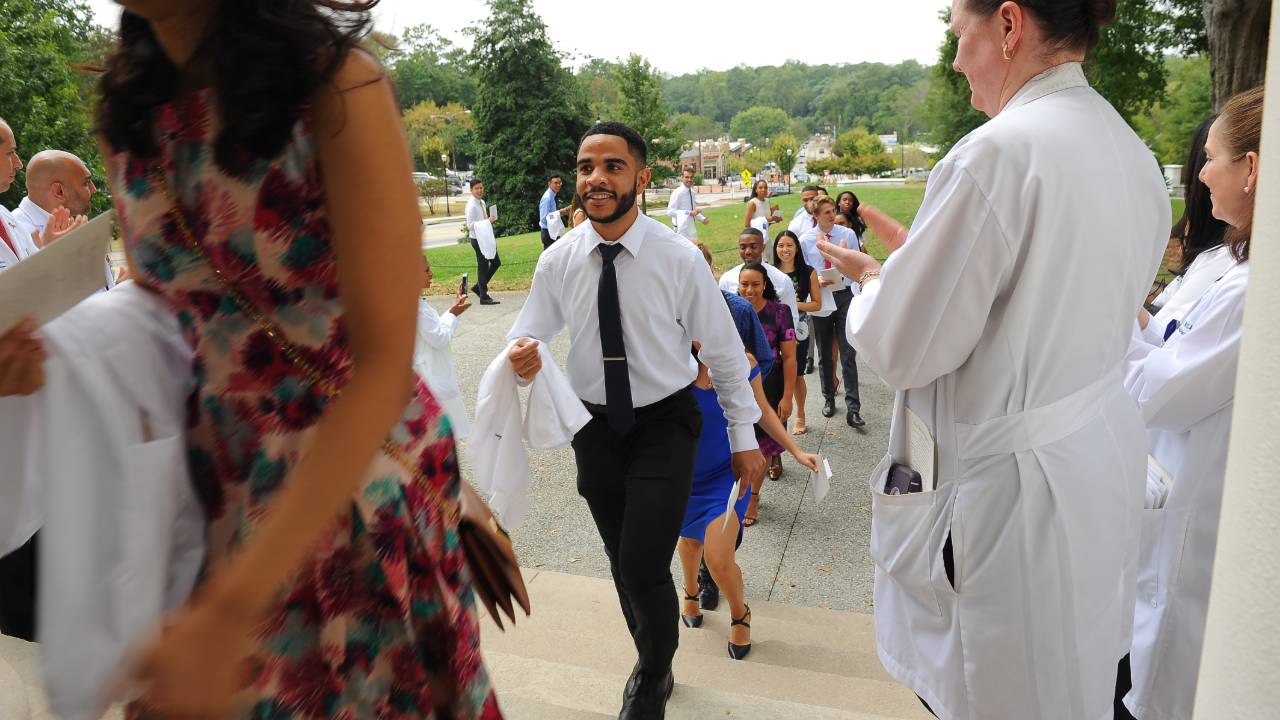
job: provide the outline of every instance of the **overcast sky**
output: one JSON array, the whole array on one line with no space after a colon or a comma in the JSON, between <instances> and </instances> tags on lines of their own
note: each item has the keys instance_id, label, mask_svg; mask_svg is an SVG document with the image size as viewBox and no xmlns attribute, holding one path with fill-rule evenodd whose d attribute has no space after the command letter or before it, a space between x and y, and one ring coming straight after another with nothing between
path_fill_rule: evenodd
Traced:
<instances>
[{"instance_id":1,"label":"overcast sky","mask_svg":"<svg viewBox=\"0 0 1280 720\"><path fill-rule=\"evenodd\" d=\"M872 62L896 63L908 59L933 64L944 29L937 12L950 5L950 0L846 0L816 4L770 0L739 0L715 3L704 0L650 0L636 3L578 2L571 0L534 0L533 6L547 24L552 41L559 50L576 57L622 58L636 51L664 72L676 75L703 69L723 70L743 63L750 66L777 65L791 58L810 64ZM470 46L461 30L488 15L484 0L382 0L377 11L377 29L398 35L405 27L427 22L459 45ZM109 0L88 0L103 25L115 26L119 7ZM624 14L621 7L637 7L638 13Z\"/></svg>"}]
</instances>

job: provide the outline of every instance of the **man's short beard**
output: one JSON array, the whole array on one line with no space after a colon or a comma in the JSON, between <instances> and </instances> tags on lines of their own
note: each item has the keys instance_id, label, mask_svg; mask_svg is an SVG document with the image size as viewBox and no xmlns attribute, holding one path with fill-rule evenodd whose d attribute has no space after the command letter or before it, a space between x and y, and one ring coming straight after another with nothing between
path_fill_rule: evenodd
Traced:
<instances>
[{"instance_id":1,"label":"man's short beard","mask_svg":"<svg viewBox=\"0 0 1280 720\"><path fill-rule=\"evenodd\" d=\"M619 220L629 212L635 205L637 194L633 185L631 192L624 194L615 194L617 205L617 209L609 215L604 217L597 217L592 215L585 198L579 193L577 197L580 206L590 221L604 225L609 225Z\"/></svg>"}]
</instances>

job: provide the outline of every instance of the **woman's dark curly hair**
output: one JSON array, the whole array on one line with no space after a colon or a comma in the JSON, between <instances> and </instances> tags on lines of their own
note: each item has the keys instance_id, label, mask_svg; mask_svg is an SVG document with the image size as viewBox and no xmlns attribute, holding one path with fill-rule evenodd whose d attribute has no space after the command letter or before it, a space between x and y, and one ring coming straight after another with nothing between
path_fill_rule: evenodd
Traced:
<instances>
[{"instance_id":1,"label":"woman's dark curly hair","mask_svg":"<svg viewBox=\"0 0 1280 720\"><path fill-rule=\"evenodd\" d=\"M223 169L236 175L247 170L254 159L271 158L282 150L315 92L333 78L350 50L357 48L371 26L371 11L379 0L219 0L208 32L196 54L196 62L205 62L222 125L215 147L215 159ZM100 97L95 129L114 148L144 158L154 157L157 149L153 129L153 110L180 95L180 72L164 54L147 20L126 10L121 17L118 46L99 82Z\"/></svg>"}]
</instances>

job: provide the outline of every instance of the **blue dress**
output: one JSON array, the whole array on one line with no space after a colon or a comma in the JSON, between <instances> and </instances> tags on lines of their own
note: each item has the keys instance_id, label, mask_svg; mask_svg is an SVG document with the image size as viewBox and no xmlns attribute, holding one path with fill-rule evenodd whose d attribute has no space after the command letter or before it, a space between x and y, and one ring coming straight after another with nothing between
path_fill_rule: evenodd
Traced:
<instances>
[{"instance_id":1,"label":"blue dress","mask_svg":"<svg viewBox=\"0 0 1280 720\"><path fill-rule=\"evenodd\" d=\"M705 538L708 524L724 514L729 494L735 482L731 461L732 455L728 439L726 419L714 388L705 390L694 386L693 390L703 416L703 423L696 456L692 486L681 535L701 542ZM734 506L740 525L751 494L749 487L747 492ZM759 367L753 367L749 376L752 380L759 374Z\"/></svg>"}]
</instances>

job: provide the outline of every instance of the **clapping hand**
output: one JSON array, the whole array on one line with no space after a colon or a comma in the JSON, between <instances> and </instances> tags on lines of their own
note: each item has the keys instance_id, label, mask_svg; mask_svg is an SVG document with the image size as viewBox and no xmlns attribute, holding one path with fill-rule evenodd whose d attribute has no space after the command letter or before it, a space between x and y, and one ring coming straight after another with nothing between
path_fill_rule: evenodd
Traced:
<instances>
[{"instance_id":1,"label":"clapping hand","mask_svg":"<svg viewBox=\"0 0 1280 720\"><path fill-rule=\"evenodd\" d=\"M88 220L84 215L72 216L69 210L61 206L53 211L43 231L37 230L32 232L32 238L38 247L43 248L59 239L69 232L85 224Z\"/></svg>"}]
</instances>

